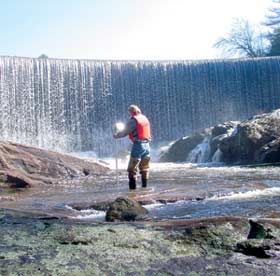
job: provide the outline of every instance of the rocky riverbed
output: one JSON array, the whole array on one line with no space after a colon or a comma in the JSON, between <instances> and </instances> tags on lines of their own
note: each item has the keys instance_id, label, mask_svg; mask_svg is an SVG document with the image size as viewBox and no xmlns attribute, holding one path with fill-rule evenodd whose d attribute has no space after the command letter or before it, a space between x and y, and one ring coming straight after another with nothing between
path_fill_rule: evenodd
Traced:
<instances>
[{"instance_id":1,"label":"rocky riverbed","mask_svg":"<svg viewBox=\"0 0 280 276\"><path fill-rule=\"evenodd\" d=\"M224 275L280 275L279 254L280 244L279 220L263 220L253 222L253 226L246 219L229 217L192 220L167 221L144 223L101 223L82 223L39 217L32 217L26 214L1 210L0 215L0 239L1 243L0 264L0 275L122 275Z\"/></svg>"},{"instance_id":2,"label":"rocky riverbed","mask_svg":"<svg viewBox=\"0 0 280 276\"><path fill-rule=\"evenodd\" d=\"M159 275L261 275L280 275L279 259L280 229L279 191L278 191L280 171L277 167L258 168L236 167L204 167L187 164L153 164L149 188L128 192L126 170L121 170L117 184L114 171L100 178L87 178L80 182L68 182L49 185L40 190L34 188L18 189L6 194L7 198L0 201L0 239L1 243L0 266L0 275ZM147 216L137 221L123 222L105 222L96 212L103 212L108 204L121 196L140 202L148 211Z\"/></svg>"},{"instance_id":3,"label":"rocky riverbed","mask_svg":"<svg viewBox=\"0 0 280 276\"><path fill-rule=\"evenodd\" d=\"M1 171L0 202L0 275L142 275L202 275L280 275L280 209L279 205L280 193L280 167L205 166L186 163L151 163L151 178L147 189L128 190L126 169L119 169L117 182L116 172L97 162L92 162L74 157L16 144L2 143Z\"/></svg>"}]
</instances>

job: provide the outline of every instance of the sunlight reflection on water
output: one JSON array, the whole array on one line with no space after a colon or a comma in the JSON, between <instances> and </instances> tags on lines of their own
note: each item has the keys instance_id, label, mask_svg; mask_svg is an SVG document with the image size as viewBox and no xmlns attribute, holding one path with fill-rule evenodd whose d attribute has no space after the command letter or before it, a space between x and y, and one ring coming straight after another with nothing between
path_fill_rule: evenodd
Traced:
<instances>
[{"instance_id":1,"label":"sunlight reflection on water","mask_svg":"<svg viewBox=\"0 0 280 276\"><path fill-rule=\"evenodd\" d=\"M280 167L257 168L235 167L208 167L186 163L151 163L151 177L149 181L149 189L138 189L134 192L129 192L127 181L126 162L124 162L119 172L119 183L116 182L116 173L113 169L109 174L96 178L87 177L71 181L66 181L47 186L43 186L11 193L1 190L0 207L62 216L79 219L97 220L104 219L104 213L86 207L93 203L113 201L117 197L123 196L138 200L146 204L152 217L157 218L179 218L221 215L264 215L268 216L272 212L280 212L278 205L280 194ZM84 212L71 209L72 204L79 204L84 205ZM114 168L114 159L102 161Z\"/></svg>"}]
</instances>

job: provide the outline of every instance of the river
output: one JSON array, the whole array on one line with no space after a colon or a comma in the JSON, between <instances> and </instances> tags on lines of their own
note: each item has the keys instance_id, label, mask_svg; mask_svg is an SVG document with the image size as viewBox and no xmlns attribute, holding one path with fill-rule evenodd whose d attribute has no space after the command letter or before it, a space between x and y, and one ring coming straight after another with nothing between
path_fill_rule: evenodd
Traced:
<instances>
[{"instance_id":1,"label":"river","mask_svg":"<svg viewBox=\"0 0 280 276\"><path fill-rule=\"evenodd\" d=\"M1 194L0 207L10 209L50 216L54 216L77 220L98 221L104 221L105 212L87 207L102 202L109 202L120 196L125 196L140 201L149 211L149 217L156 220L182 218L195 218L217 216L269 217L280 217L280 167L264 167L216 166L196 165L188 163L152 163L150 181L147 189L138 188L134 191L128 191L127 176L125 169L125 162L119 168L119 180L117 182L116 171L112 170L109 174L96 178L87 177L73 181L62 181L54 185L42 186L35 188L14 190L1 188ZM114 168L113 160L107 166ZM82 206L80 211L74 206Z\"/></svg>"}]
</instances>

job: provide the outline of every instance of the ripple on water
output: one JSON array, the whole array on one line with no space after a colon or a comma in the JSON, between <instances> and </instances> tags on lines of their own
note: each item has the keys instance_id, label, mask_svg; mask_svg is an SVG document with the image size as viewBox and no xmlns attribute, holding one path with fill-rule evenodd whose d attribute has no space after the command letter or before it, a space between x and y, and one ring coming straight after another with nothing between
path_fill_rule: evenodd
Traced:
<instances>
[{"instance_id":1,"label":"ripple on water","mask_svg":"<svg viewBox=\"0 0 280 276\"><path fill-rule=\"evenodd\" d=\"M105 219L106 212L93 209L91 209L77 210L68 205L65 205L65 208L71 211L71 215L67 217L71 218L69 219L87 220L93 220L104 221Z\"/></svg>"},{"instance_id":2,"label":"ripple on water","mask_svg":"<svg viewBox=\"0 0 280 276\"><path fill-rule=\"evenodd\" d=\"M123 196L133 197L142 202L149 202L155 205L145 206L150 209L151 216L163 218L175 218L198 217L218 215L242 215L246 216L260 214L266 210L274 211L277 215L279 207L278 201L280 194L280 168L213 167L205 167L189 164L161 163L152 163L151 170L151 178L149 182L150 189L146 190L137 189L134 193L128 192L127 175L126 170L120 170L120 180L117 184L115 172L100 178L80 181L65 182L14 193L11 195L0 193L0 207L5 208L10 208L26 211L59 213L71 218L96 220L105 216L104 212L89 210L80 211L67 209L65 206L71 206L71 203L85 203L89 206L93 202L113 201L116 197ZM157 204L160 200L166 204ZM171 200L177 203L167 203ZM36 202L42 204L36 206ZM179 202L180 198L185 200ZM191 200L197 198L201 200Z\"/></svg>"}]
</instances>

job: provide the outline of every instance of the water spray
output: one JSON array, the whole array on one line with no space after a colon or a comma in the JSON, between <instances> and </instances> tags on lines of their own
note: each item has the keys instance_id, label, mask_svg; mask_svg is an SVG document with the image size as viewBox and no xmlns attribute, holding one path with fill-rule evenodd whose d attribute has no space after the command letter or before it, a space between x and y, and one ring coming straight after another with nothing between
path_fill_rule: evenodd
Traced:
<instances>
[{"instance_id":1,"label":"water spray","mask_svg":"<svg viewBox=\"0 0 280 276\"><path fill-rule=\"evenodd\" d=\"M119 183L119 175L118 160L119 148L118 139L116 139L116 148L115 159L116 175L117 176L116 179L118 185ZM117 134L125 129L125 124L122 122L117 122L114 127L114 134Z\"/></svg>"}]
</instances>

